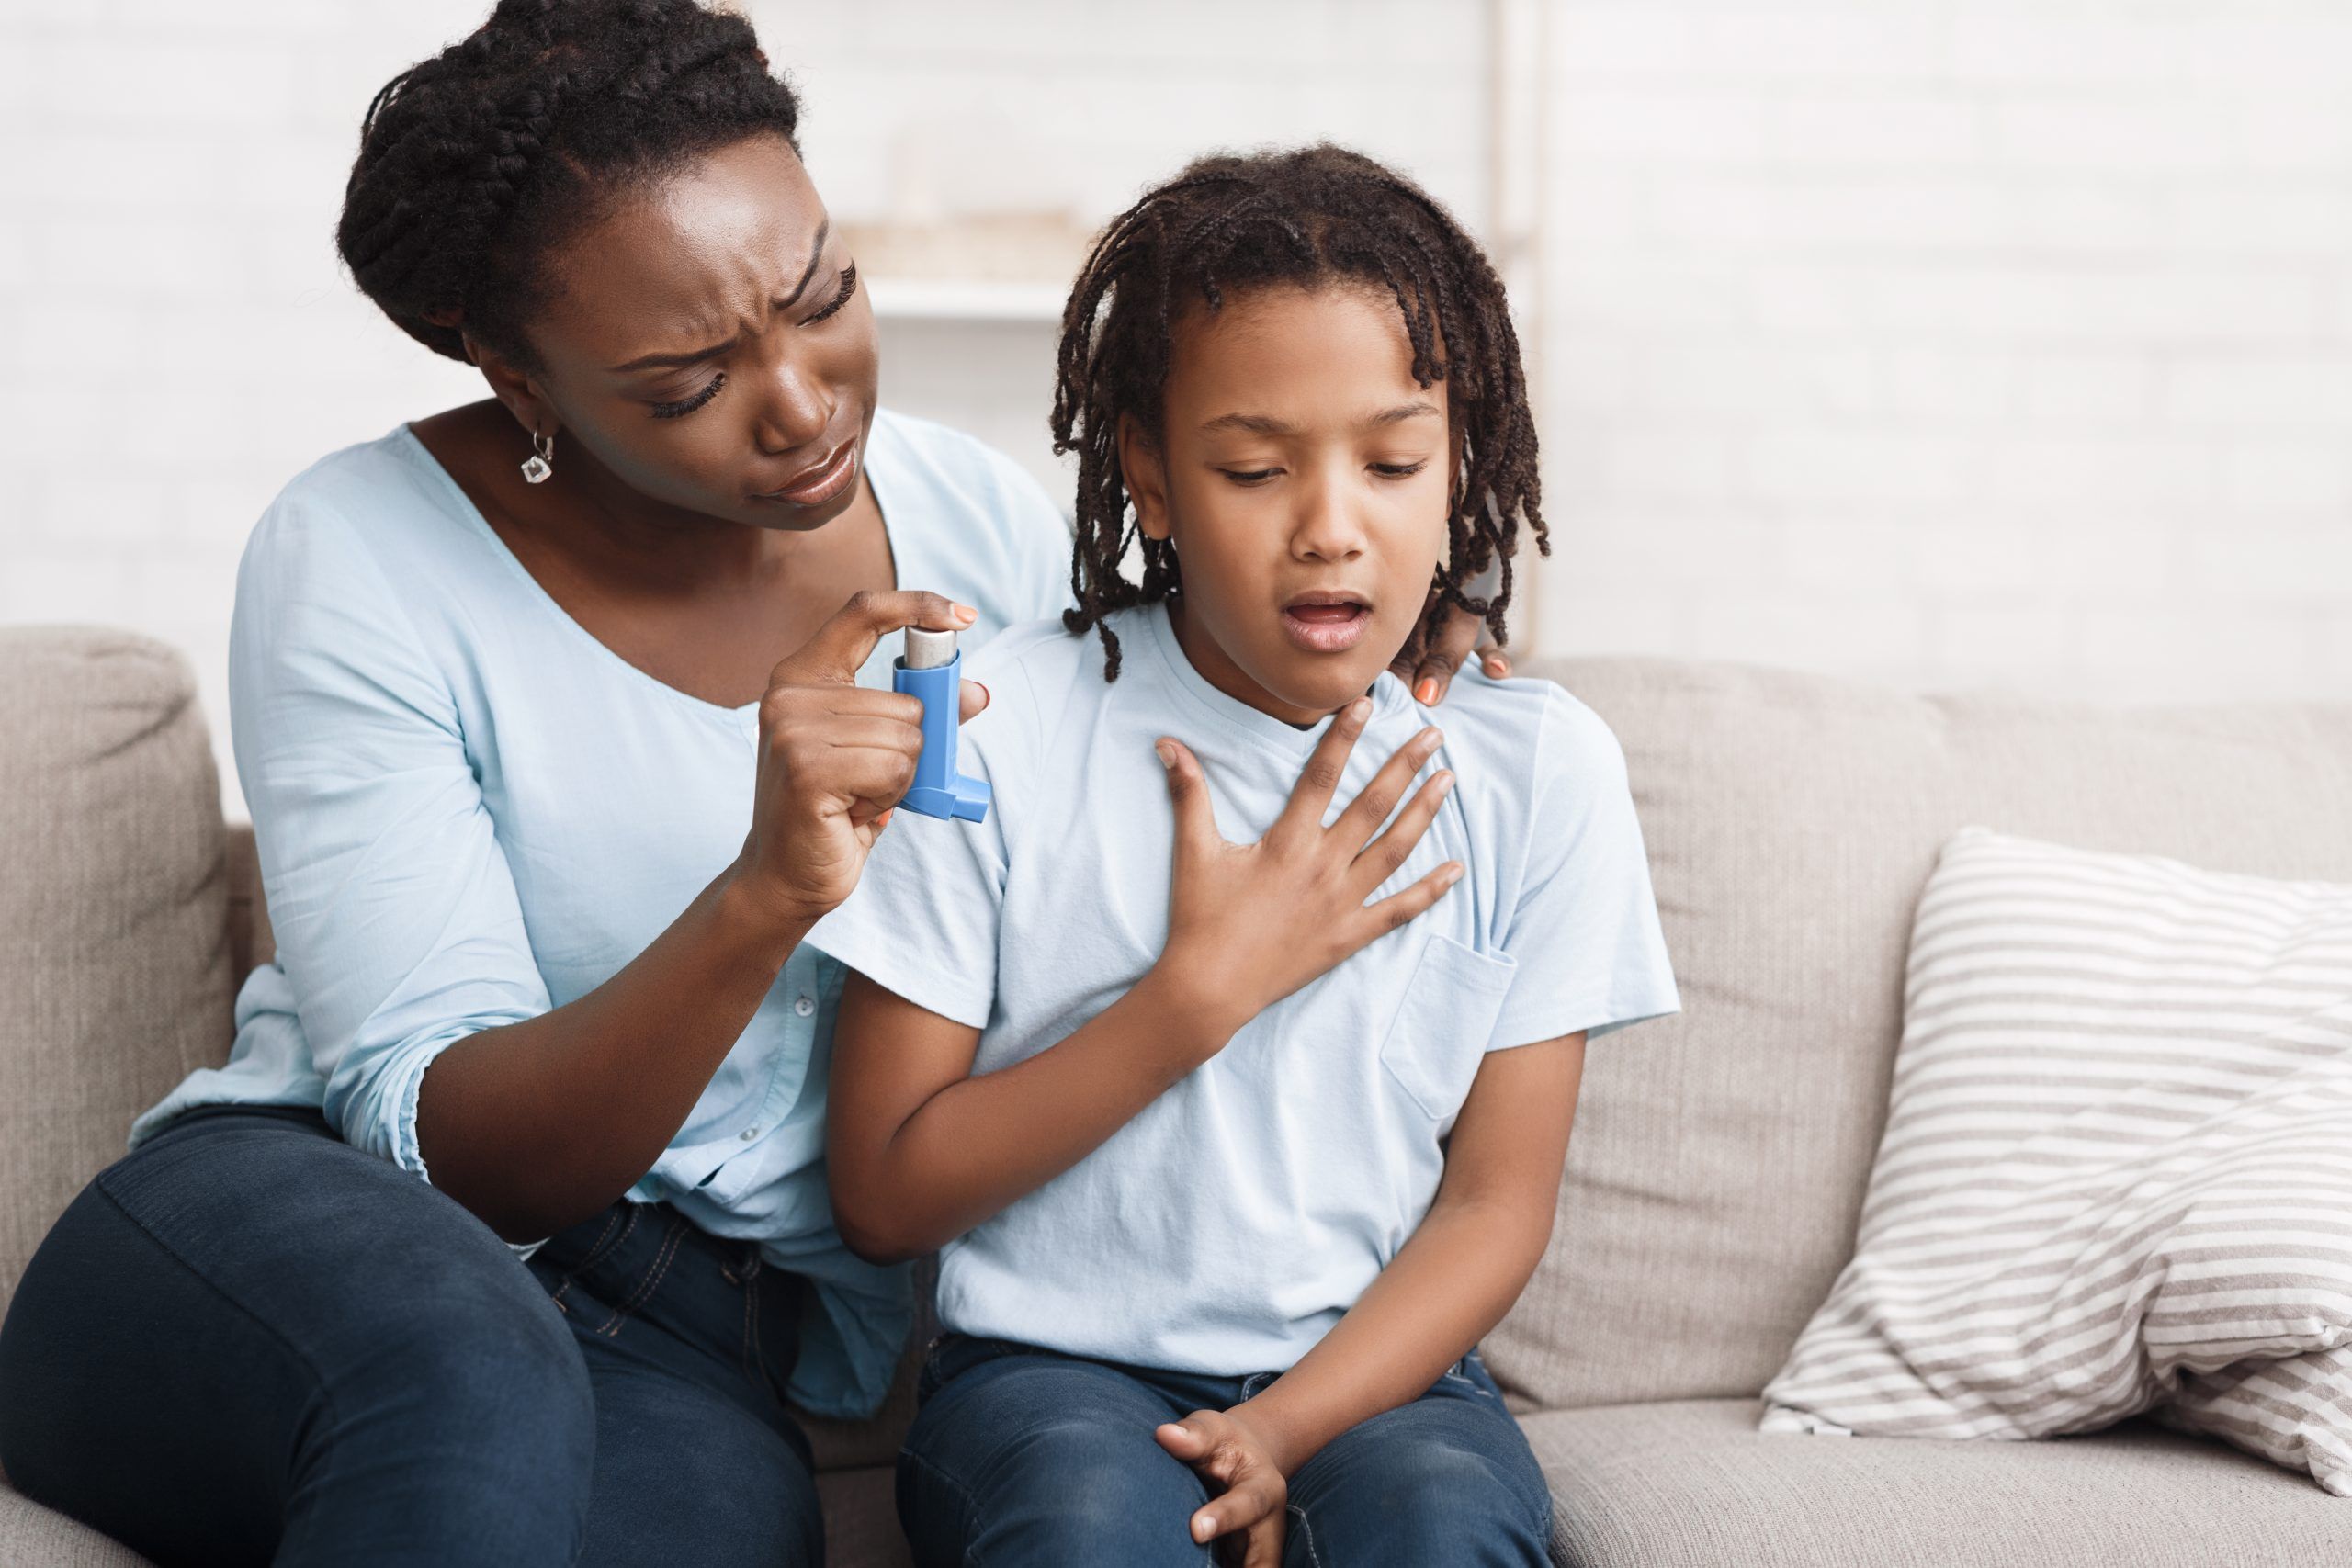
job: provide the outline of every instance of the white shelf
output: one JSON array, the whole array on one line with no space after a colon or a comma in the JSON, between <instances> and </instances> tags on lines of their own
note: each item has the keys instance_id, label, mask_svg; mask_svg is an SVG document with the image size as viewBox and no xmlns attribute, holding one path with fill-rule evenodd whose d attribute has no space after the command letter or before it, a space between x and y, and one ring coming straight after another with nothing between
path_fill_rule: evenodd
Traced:
<instances>
[{"instance_id":1,"label":"white shelf","mask_svg":"<svg viewBox=\"0 0 2352 1568\"><path fill-rule=\"evenodd\" d=\"M1066 288L1050 285L977 280L879 277L870 280L871 298L876 316L887 320L922 320L989 322L1023 322L1058 325L1066 297Z\"/></svg>"}]
</instances>

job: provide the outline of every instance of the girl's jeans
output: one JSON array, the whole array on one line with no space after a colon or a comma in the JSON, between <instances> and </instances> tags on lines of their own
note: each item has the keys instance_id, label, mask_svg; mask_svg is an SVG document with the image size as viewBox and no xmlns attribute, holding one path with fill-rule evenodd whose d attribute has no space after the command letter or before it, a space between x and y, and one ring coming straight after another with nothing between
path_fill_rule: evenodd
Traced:
<instances>
[{"instance_id":1,"label":"girl's jeans","mask_svg":"<svg viewBox=\"0 0 2352 1568\"><path fill-rule=\"evenodd\" d=\"M1188 1536L1190 1517L1211 1495L1195 1473L1159 1447L1153 1428L1200 1409L1226 1409L1261 1391L1277 1373L1238 1379L1163 1371L1084 1359L1005 1341L950 1336L936 1344L922 1374L921 1412L899 1461L898 1506L921 1568L1067 1568L1069 1564L1203 1565L1213 1557ZM1361 1422L1306 1463L1290 1481L1284 1568L1544 1567L1552 1514L1545 1480L1517 1424L1474 1350L1416 1402Z\"/></svg>"}]
</instances>

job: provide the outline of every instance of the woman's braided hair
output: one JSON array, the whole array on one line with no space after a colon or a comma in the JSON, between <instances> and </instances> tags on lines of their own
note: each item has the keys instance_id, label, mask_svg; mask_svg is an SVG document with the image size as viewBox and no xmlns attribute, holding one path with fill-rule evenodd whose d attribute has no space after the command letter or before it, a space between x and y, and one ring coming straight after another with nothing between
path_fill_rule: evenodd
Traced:
<instances>
[{"instance_id":1,"label":"woman's braided hair","mask_svg":"<svg viewBox=\"0 0 2352 1568\"><path fill-rule=\"evenodd\" d=\"M548 283L542 265L556 245L600 213L615 193L680 170L699 155L762 132L794 141L799 107L792 89L772 73L748 21L685 0L503 0L470 36L392 78L368 106L337 232L338 248L357 286L409 334L446 356L468 358L458 327L527 367L537 367L523 329Z\"/></svg>"},{"instance_id":2,"label":"woman's braided hair","mask_svg":"<svg viewBox=\"0 0 2352 1568\"><path fill-rule=\"evenodd\" d=\"M1105 679L1116 680L1121 651L1104 618L1119 608L1159 601L1182 587L1174 543L1138 536L1116 445L1121 416L1133 416L1152 441L1160 439L1174 324L1195 302L1213 311L1238 291L1272 285L1318 287L1344 279L1370 286L1396 300L1412 353L1412 374L1423 388L1445 379L1459 466L1449 516L1449 555L1433 574L1431 607L1409 647L1415 653L1452 607L1480 616L1501 643L1521 523L1546 556L1551 547L1540 508L1537 444L1518 345L1501 281L1475 241L1420 187L1368 157L1326 143L1290 152L1203 157L1117 217L1099 238L1064 310L1052 423L1057 452L1079 454L1072 607L1062 617L1073 635L1095 628L1105 649ZM1498 584L1490 597L1472 596L1464 587L1499 561ZM1125 552L1140 546L1141 582L1122 574Z\"/></svg>"}]
</instances>

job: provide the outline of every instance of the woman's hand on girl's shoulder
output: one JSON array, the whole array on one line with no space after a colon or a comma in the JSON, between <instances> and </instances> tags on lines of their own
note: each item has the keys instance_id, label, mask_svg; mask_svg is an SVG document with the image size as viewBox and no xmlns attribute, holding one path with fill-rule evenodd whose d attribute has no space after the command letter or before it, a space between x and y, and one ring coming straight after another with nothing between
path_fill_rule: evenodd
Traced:
<instances>
[{"instance_id":1,"label":"woman's hand on girl's shoulder","mask_svg":"<svg viewBox=\"0 0 2352 1568\"><path fill-rule=\"evenodd\" d=\"M803 647L776 665L759 705L759 743L752 822L734 874L755 906L786 926L806 926L838 906L854 889L870 850L910 782L921 746L922 703L912 695L858 687L855 676L884 636L908 626L956 631L971 626L976 613L938 594L912 592L855 593ZM985 687L963 682L961 717L968 719L987 705Z\"/></svg>"},{"instance_id":2,"label":"woman's hand on girl's shoulder","mask_svg":"<svg viewBox=\"0 0 2352 1568\"><path fill-rule=\"evenodd\" d=\"M1482 618L1458 607L1451 608L1438 635L1417 654L1408 648L1392 671L1408 681L1416 700L1427 706L1442 703L1464 660L1475 654L1485 673L1495 680L1508 677L1513 669L1510 658L1498 648L1480 640L1487 628Z\"/></svg>"}]
</instances>

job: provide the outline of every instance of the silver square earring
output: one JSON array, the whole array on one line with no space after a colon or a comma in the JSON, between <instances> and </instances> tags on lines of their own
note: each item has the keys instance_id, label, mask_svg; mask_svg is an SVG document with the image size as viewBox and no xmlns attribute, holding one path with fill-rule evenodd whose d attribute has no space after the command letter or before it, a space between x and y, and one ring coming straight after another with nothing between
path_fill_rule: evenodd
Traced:
<instances>
[{"instance_id":1,"label":"silver square earring","mask_svg":"<svg viewBox=\"0 0 2352 1568\"><path fill-rule=\"evenodd\" d=\"M520 465L521 473L527 483L535 485L544 482L552 473L553 437L533 432L534 453Z\"/></svg>"}]
</instances>

